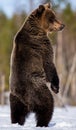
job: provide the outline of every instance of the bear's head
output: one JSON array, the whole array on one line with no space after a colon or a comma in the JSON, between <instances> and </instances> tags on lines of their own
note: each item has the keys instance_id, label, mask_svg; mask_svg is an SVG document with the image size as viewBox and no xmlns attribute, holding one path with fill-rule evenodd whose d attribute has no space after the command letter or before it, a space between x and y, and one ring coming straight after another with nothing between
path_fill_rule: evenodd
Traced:
<instances>
[{"instance_id":1,"label":"bear's head","mask_svg":"<svg viewBox=\"0 0 76 130\"><path fill-rule=\"evenodd\" d=\"M46 3L48 4L41 5L32 13L38 18L40 26L47 32L58 31L60 31L66 26L60 22L57 18L55 12L53 11L51 6L50 3Z\"/></svg>"}]
</instances>

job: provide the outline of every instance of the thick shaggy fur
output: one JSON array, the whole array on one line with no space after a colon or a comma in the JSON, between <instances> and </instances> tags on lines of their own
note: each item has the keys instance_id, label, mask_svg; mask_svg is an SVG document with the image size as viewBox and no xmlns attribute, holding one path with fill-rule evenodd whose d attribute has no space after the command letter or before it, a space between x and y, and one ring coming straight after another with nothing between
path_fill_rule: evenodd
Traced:
<instances>
[{"instance_id":1,"label":"thick shaggy fur","mask_svg":"<svg viewBox=\"0 0 76 130\"><path fill-rule=\"evenodd\" d=\"M11 57L11 61L10 80L10 91L11 89L10 96L11 118L12 123L18 123L21 125L23 125L28 114L32 111L36 113L37 125L38 126L47 126L49 122L52 117L53 112L54 104L53 98L51 93L46 85L46 82L50 82L52 84L52 88L54 92L58 92L59 88L59 79L57 74L56 69L53 63L53 50L50 41L47 36L47 32L55 29L51 28L53 25L53 23L52 22L48 20L50 15L54 15L52 18L56 16L54 14L48 5L49 4L46 5L42 5L37 9L33 12L31 14L27 19L22 27L16 35L14 41L14 43ZM49 21L51 24L47 26L45 26L45 25L44 21L49 24ZM49 31L49 27L50 25L50 29ZM61 25L60 23L57 24ZM60 26L56 27L59 28ZM46 16L44 15L47 14ZM49 15L48 14L49 11Z\"/></svg>"}]
</instances>

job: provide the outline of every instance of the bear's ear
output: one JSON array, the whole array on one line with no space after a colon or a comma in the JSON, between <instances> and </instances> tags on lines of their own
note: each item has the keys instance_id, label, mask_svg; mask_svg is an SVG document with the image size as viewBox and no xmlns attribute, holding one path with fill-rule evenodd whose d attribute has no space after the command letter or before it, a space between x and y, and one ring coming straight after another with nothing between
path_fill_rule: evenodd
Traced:
<instances>
[{"instance_id":1,"label":"bear's ear","mask_svg":"<svg viewBox=\"0 0 76 130\"><path fill-rule=\"evenodd\" d=\"M48 8L52 8L52 4L51 3L47 3L45 6Z\"/></svg>"},{"instance_id":2,"label":"bear's ear","mask_svg":"<svg viewBox=\"0 0 76 130\"><path fill-rule=\"evenodd\" d=\"M49 2L48 4L48 8L51 8L51 4Z\"/></svg>"},{"instance_id":3,"label":"bear's ear","mask_svg":"<svg viewBox=\"0 0 76 130\"><path fill-rule=\"evenodd\" d=\"M37 12L39 13L37 14L42 14L45 9L46 8L42 5L40 5Z\"/></svg>"}]
</instances>

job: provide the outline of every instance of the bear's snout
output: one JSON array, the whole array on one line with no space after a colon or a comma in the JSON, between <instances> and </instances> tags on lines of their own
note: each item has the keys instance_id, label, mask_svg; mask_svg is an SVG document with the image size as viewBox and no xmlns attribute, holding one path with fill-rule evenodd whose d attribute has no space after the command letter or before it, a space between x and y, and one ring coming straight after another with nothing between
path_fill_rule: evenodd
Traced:
<instances>
[{"instance_id":1,"label":"bear's snout","mask_svg":"<svg viewBox=\"0 0 76 130\"><path fill-rule=\"evenodd\" d=\"M65 25L63 24L62 23L59 29L60 31L64 29Z\"/></svg>"}]
</instances>

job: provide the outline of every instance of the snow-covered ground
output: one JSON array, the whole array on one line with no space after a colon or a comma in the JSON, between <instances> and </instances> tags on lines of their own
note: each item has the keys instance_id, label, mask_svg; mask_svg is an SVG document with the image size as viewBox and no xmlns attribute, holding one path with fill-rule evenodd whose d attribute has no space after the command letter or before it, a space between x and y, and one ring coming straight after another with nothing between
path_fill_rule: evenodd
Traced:
<instances>
[{"instance_id":1,"label":"snow-covered ground","mask_svg":"<svg viewBox=\"0 0 76 130\"><path fill-rule=\"evenodd\" d=\"M51 122L50 120L49 126L45 128L46 127L39 128L41 127L35 127L36 124L35 119L35 115L32 113L28 118L26 121L25 125L24 126L20 126L17 124L11 124L10 117L10 110L9 106L0 106L0 130L76 130L76 107L67 107L66 109L64 108L55 108L54 114L52 120Z\"/></svg>"}]
</instances>

